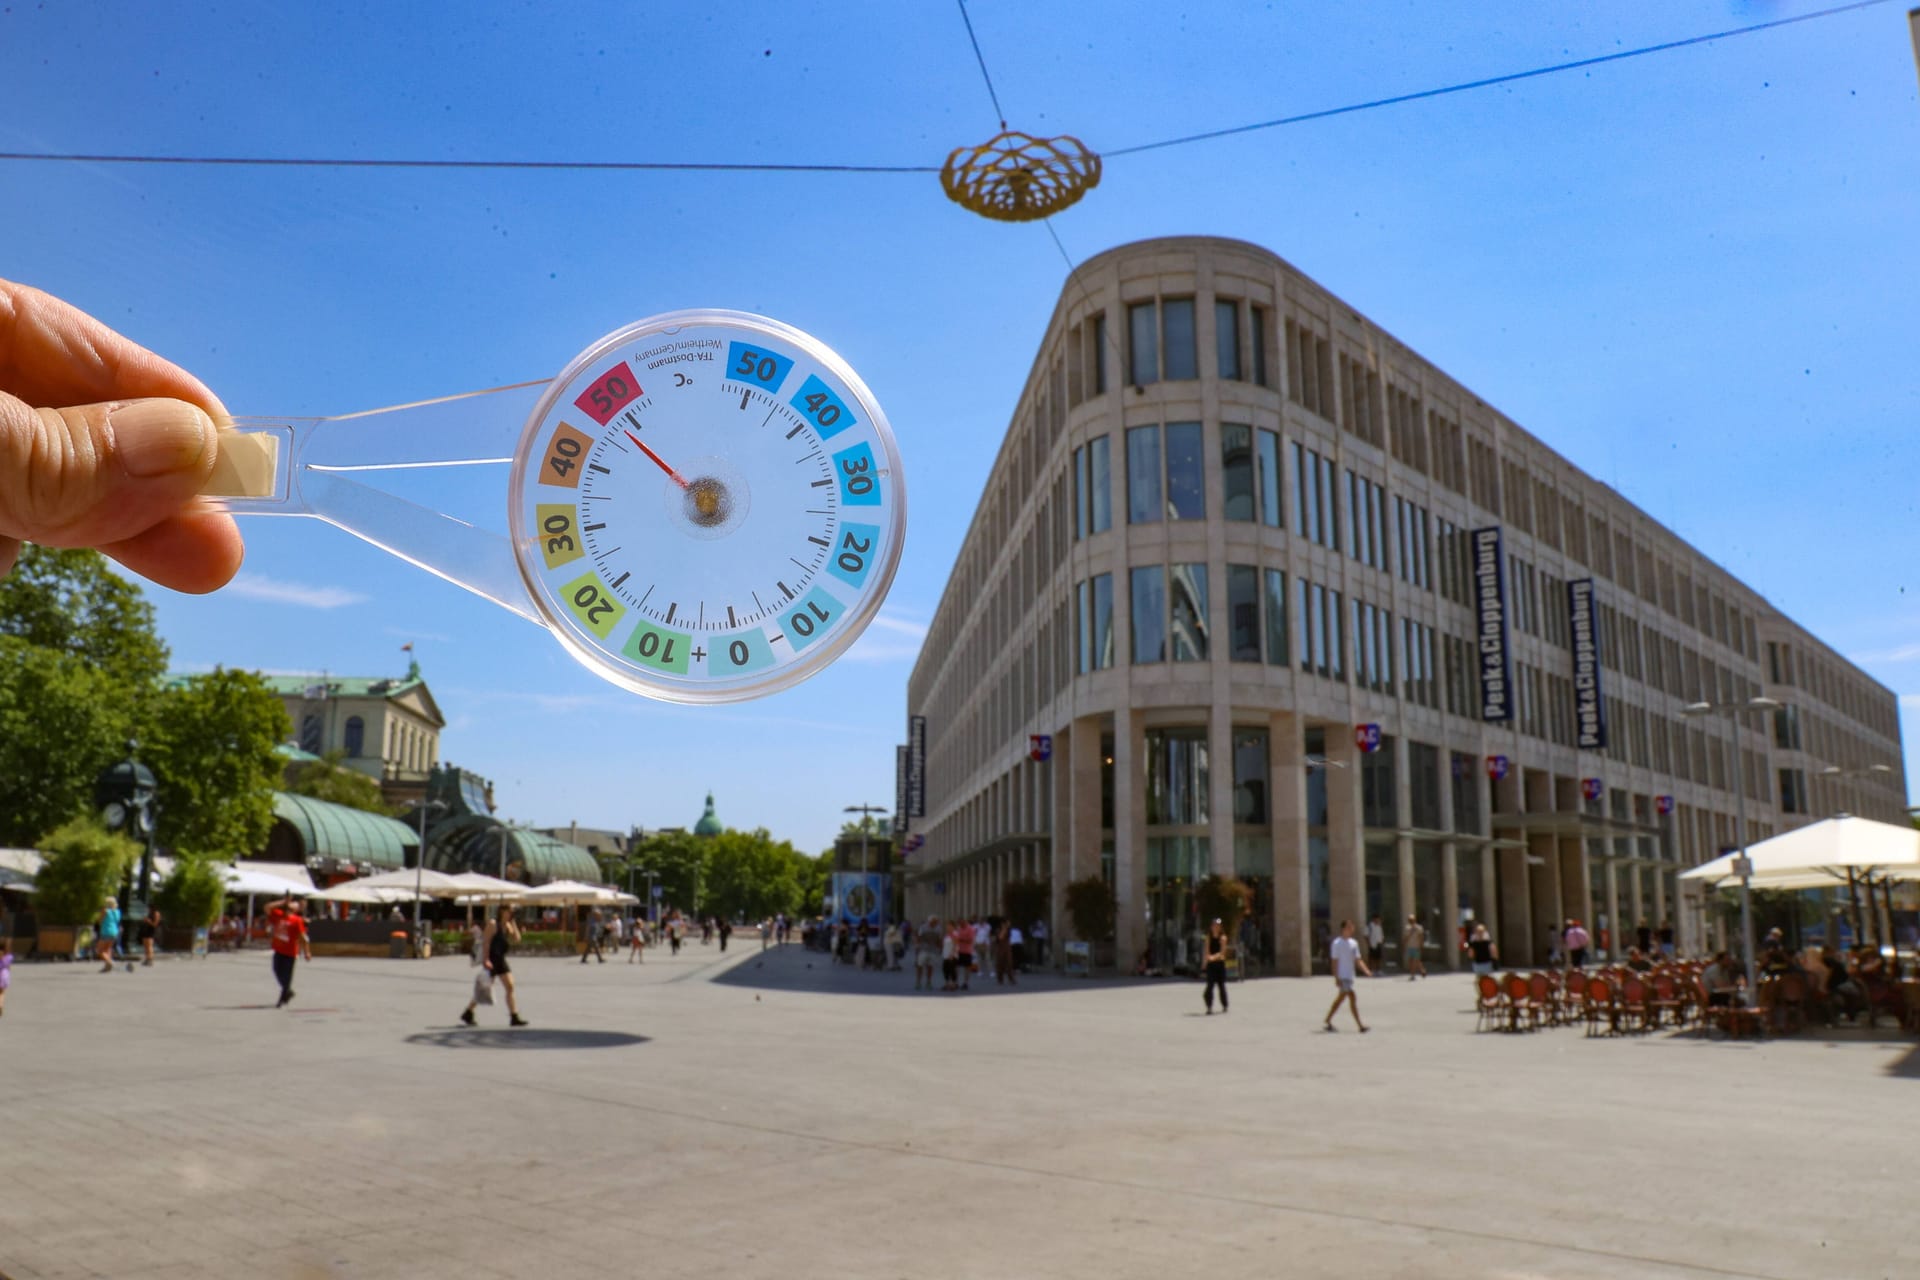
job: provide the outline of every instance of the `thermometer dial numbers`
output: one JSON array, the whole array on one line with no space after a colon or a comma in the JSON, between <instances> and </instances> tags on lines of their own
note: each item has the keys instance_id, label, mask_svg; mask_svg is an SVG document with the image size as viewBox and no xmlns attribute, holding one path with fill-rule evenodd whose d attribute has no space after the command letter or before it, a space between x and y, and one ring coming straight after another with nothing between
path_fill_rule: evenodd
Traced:
<instances>
[{"instance_id":1,"label":"thermometer dial numbers","mask_svg":"<svg viewBox=\"0 0 1920 1280\"><path fill-rule=\"evenodd\" d=\"M517 558L538 612L575 656L611 680L651 696L682 702L731 701L763 695L808 677L845 650L877 612L899 561L905 510L897 446L872 393L831 350L796 329L742 313L703 312L658 316L604 338L557 378L530 419L516 461L509 506Z\"/></svg>"}]
</instances>

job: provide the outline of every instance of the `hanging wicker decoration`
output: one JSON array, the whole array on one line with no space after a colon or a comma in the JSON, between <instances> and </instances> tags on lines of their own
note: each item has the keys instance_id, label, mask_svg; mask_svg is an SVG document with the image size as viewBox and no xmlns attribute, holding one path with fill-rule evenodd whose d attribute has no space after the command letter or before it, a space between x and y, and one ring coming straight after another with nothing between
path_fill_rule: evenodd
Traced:
<instances>
[{"instance_id":1,"label":"hanging wicker decoration","mask_svg":"<svg viewBox=\"0 0 1920 1280\"><path fill-rule=\"evenodd\" d=\"M1074 204L1101 179L1101 159L1075 137L1037 138L1018 131L1005 131L981 146L956 148L948 157L940 175L947 197L983 217L1005 221L1028 221L1044 218Z\"/></svg>"}]
</instances>

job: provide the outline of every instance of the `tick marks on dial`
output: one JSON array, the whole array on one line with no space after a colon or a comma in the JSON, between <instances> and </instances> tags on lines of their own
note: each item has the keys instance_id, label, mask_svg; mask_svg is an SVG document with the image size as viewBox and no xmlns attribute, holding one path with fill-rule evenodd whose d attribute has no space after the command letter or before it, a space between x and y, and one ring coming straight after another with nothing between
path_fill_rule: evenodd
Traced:
<instances>
[{"instance_id":1,"label":"tick marks on dial","mask_svg":"<svg viewBox=\"0 0 1920 1280\"><path fill-rule=\"evenodd\" d=\"M602 465L595 463L590 463L587 469L603 474L611 475L610 469Z\"/></svg>"},{"instance_id":2,"label":"tick marks on dial","mask_svg":"<svg viewBox=\"0 0 1920 1280\"><path fill-rule=\"evenodd\" d=\"M606 527L605 521L598 523L582 526L583 532L589 533L598 531Z\"/></svg>"},{"instance_id":3,"label":"tick marks on dial","mask_svg":"<svg viewBox=\"0 0 1920 1280\"><path fill-rule=\"evenodd\" d=\"M677 608L677 602L670 602L665 616L664 621L669 624L673 622Z\"/></svg>"},{"instance_id":4,"label":"tick marks on dial","mask_svg":"<svg viewBox=\"0 0 1920 1280\"><path fill-rule=\"evenodd\" d=\"M740 410L743 411L747 408L751 394L751 390L743 390L739 406Z\"/></svg>"},{"instance_id":5,"label":"tick marks on dial","mask_svg":"<svg viewBox=\"0 0 1920 1280\"><path fill-rule=\"evenodd\" d=\"M806 424L802 423L787 433L785 438L790 440L804 430Z\"/></svg>"},{"instance_id":6,"label":"tick marks on dial","mask_svg":"<svg viewBox=\"0 0 1920 1280\"><path fill-rule=\"evenodd\" d=\"M795 599L795 593L782 581L777 580L776 583L789 601Z\"/></svg>"},{"instance_id":7,"label":"tick marks on dial","mask_svg":"<svg viewBox=\"0 0 1920 1280\"><path fill-rule=\"evenodd\" d=\"M617 590L630 578L630 571L623 571L610 585L613 589Z\"/></svg>"},{"instance_id":8,"label":"tick marks on dial","mask_svg":"<svg viewBox=\"0 0 1920 1280\"><path fill-rule=\"evenodd\" d=\"M812 567L800 561L795 558L790 556L788 559L804 572L809 572Z\"/></svg>"},{"instance_id":9,"label":"tick marks on dial","mask_svg":"<svg viewBox=\"0 0 1920 1280\"><path fill-rule=\"evenodd\" d=\"M823 548L827 547L830 545L827 539L814 535L809 535L807 540Z\"/></svg>"},{"instance_id":10,"label":"tick marks on dial","mask_svg":"<svg viewBox=\"0 0 1920 1280\"><path fill-rule=\"evenodd\" d=\"M730 604L727 608L727 621L729 629L735 629L738 625L733 607Z\"/></svg>"},{"instance_id":11,"label":"tick marks on dial","mask_svg":"<svg viewBox=\"0 0 1920 1280\"><path fill-rule=\"evenodd\" d=\"M834 482L829 478L812 482L811 487L824 487L829 486Z\"/></svg>"}]
</instances>

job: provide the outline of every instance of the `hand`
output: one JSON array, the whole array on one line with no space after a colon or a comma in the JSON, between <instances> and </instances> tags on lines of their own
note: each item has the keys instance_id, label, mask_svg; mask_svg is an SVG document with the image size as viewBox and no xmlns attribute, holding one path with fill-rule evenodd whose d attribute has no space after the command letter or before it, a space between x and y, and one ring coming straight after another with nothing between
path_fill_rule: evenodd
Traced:
<instances>
[{"instance_id":1,"label":"hand","mask_svg":"<svg viewBox=\"0 0 1920 1280\"><path fill-rule=\"evenodd\" d=\"M194 502L217 457L216 423L227 417L219 400L198 380L70 305L32 288L0 279L0 574L11 569L23 540L59 547L96 547L135 572L178 590L199 593L222 587L238 569L244 548L232 518Z\"/></svg>"}]
</instances>

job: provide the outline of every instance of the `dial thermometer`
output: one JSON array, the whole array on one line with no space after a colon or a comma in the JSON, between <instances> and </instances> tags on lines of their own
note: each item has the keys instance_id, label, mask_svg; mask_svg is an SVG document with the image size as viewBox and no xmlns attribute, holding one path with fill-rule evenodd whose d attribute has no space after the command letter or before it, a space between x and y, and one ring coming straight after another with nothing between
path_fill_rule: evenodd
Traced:
<instances>
[{"instance_id":1,"label":"dial thermometer","mask_svg":"<svg viewBox=\"0 0 1920 1280\"><path fill-rule=\"evenodd\" d=\"M543 624L582 665L635 692L673 702L728 702L762 696L806 679L846 650L876 614L897 569L906 525L898 445L879 405L857 374L826 345L790 325L737 311L697 310L660 314L595 341L554 379L335 419L239 419L222 442L222 473L211 488L235 514L311 515L328 521ZM504 539L371 487L348 473L436 466L507 464Z\"/></svg>"}]
</instances>

